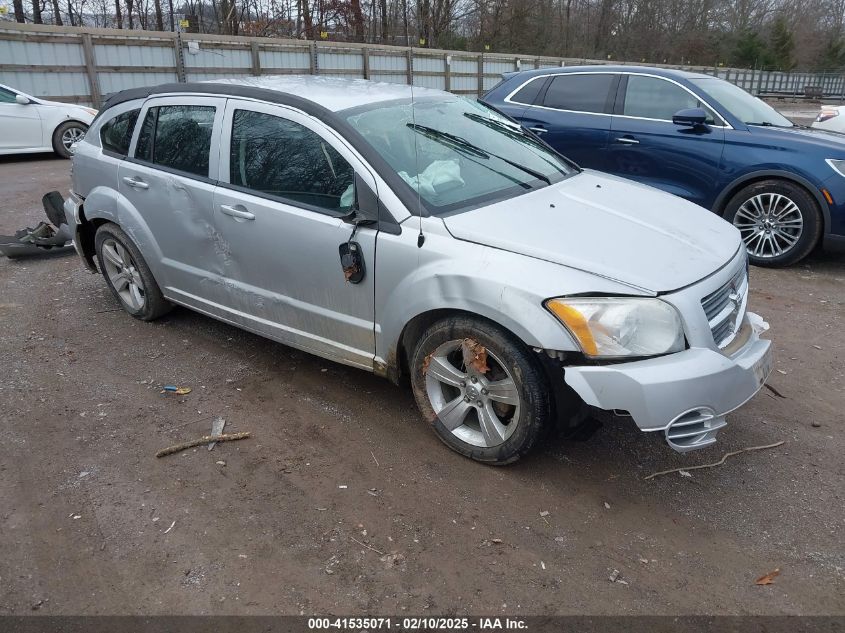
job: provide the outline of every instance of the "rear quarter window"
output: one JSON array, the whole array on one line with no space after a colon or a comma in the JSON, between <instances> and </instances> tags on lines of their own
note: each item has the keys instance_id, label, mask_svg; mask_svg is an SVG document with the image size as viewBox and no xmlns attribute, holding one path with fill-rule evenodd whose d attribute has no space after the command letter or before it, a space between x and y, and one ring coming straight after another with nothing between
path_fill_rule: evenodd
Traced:
<instances>
[{"instance_id":1,"label":"rear quarter window","mask_svg":"<svg viewBox=\"0 0 845 633\"><path fill-rule=\"evenodd\" d=\"M513 102L526 105L533 105L537 98L547 78L548 77L539 77L530 81L517 91L509 100Z\"/></svg>"},{"instance_id":2,"label":"rear quarter window","mask_svg":"<svg viewBox=\"0 0 845 633\"><path fill-rule=\"evenodd\" d=\"M112 152L125 157L128 153L129 147L135 125L141 109L134 109L115 116L104 124L100 130L100 138L102 149L105 151Z\"/></svg>"}]
</instances>

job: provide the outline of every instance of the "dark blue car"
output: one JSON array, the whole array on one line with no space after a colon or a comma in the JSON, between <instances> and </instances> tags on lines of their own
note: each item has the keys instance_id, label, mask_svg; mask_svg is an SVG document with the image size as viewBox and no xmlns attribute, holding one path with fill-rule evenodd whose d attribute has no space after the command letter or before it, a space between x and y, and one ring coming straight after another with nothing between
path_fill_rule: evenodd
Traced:
<instances>
[{"instance_id":1,"label":"dark blue car","mask_svg":"<svg viewBox=\"0 0 845 633\"><path fill-rule=\"evenodd\" d=\"M818 245L845 247L845 137L795 125L768 105L734 85L711 76L666 69L626 66L586 66L542 69L506 75L503 81L484 96L482 100L512 117L581 166L620 175L679 195L723 216L740 230L753 264L773 266L789 265L802 259Z\"/></svg>"}]
</instances>

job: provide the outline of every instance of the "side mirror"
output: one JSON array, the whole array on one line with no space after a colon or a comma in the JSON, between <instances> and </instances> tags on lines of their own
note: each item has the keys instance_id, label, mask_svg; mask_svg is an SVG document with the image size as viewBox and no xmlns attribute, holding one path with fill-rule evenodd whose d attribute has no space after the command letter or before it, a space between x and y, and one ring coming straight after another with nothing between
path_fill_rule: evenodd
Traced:
<instances>
[{"instance_id":1,"label":"side mirror","mask_svg":"<svg viewBox=\"0 0 845 633\"><path fill-rule=\"evenodd\" d=\"M15 100L17 104L23 105L27 105L31 103L30 99L25 96L20 94L16 94Z\"/></svg>"},{"instance_id":2,"label":"side mirror","mask_svg":"<svg viewBox=\"0 0 845 633\"><path fill-rule=\"evenodd\" d=\"M675 113L672 119L673 123L680 126L693 127L702 126L706 124L707 118L707 114L702 108L690 108L681 110Z\"/></svg>"}]
</instances>

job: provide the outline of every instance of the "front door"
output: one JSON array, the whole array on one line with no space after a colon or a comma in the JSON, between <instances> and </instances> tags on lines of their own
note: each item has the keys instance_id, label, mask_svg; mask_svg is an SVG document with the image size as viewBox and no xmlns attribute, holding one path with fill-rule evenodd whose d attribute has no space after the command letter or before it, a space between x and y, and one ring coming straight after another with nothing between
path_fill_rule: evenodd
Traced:
<instances>
[{"instance_id":1,"label":"front door","mask_svg":"<svg viewBox=\"0 0 845 633\"><path fill-rule=\"evenodd\" d=\"M582 167L601 170L605 168L607 146L610 135L612 105L619 76L611 73L562 73L554 76L531 107L526 108L519 119L523 126L533 131L556 150Z\"/></svg>"},{"instance_id":2,"label":"front door","mask_svg":"<svg viewBox=\"0 0 845 633\"><path fill-rule=\"evenodd\" d=\"M613 117L607 167L609 172L659 188L709 208L715 196L724 141L724 121L694 94L681 85L663 78L645 75L628 75L623 81L616 113ZM681 109L702 108L708 115L708 125L689 128L672 123L672 116Z\"/></svg>"},{"instance_id":3,"label":"front door","mask_svg":"<svg viewBox=\"0 0 845 633\"><path fill-rule=\"evenodd\" d=\"M357 284L346 280L338 249L350 240L353 226L348 222L356 197L354 182L355 172L375 192L375 179L355 153L329 128L300 112L281 106L231 99L227 102L220 153L220 182L214 194L214 224L226 251L219 256L225 262L216 300L231 320L287 344L350 364L372 369L374 354L374 282L376 229L360 226L354 238L363 256L365 275Z\"/></svg>"},{"instance_id":4,"label":"front door","mask_svg":"<svg viewBox=\"0 0 845 633\"><path fill-rule=\"evenodd\" d=\"M216 264L219 241L215 237L212 219L214 182L210 176L217 173L219 137L225 99L205 97L163 97L148 100L140 115L141 124L136 128L128 159L120 162L118 173L118 190L128 203L125 212L136 215L128 225L147 226L147 235L131 235L149 263L165 295L192 305L195 298L206 295L207 276Z\"/></svg>"},{"instance_id":5,"label":"front door","mask_svg":"<svg viewBox=\"0 0 845 633\"><path fill-rule=\"evenodd\" d=\"M42 136L42 125L37 103L32 103L24 105L16 102L16 93L0 87L0 150L37 148L43 145Z\"/></svg>"}]
</instances>

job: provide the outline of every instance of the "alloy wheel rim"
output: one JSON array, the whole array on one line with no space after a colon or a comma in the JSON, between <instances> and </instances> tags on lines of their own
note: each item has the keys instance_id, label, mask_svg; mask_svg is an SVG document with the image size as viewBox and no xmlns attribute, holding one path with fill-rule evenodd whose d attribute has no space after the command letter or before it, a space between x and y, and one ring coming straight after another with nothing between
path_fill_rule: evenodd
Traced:
<instances>
[{"instance_id":1,"label":"alloy wheel rim","mask_svg":"<svg viewBox=\"0 0 845 633\"><path fill-rule=\"evenodd\" d=\"M798 242L803 232L803 215L798 205L788 197L777 193L761 193L750 198L741 205L734 216L733 224L739 229L749 255L764 259L779 257L793 248Z\"/></svg>"},{"instance_id":2,"label":"alloy wheel rim","mask_svg":"<svg viewBox=\"0 0 845 633\"><path fill-rule=\"evenodd\" d=\"M494 353L487 349L487 364L490 370L482 374L474 369L465 367L462 360L462 340L453 340L442 344L430 355L425 375L425 385L429 401L441 423L457 438L471 445L481 447L495 447L505 442L514 432L518 424L521 405L519 393L510 371Z\"/></svg>"},{"instance_id":3,"label":"alloy wheel rim","mask_svg":"<svg viewBox=\"0 0 845 633\"><path fill-rule=\"evenodd\" d=\"M114 239L106 239L102 245L102 257L105 270L112 285L123 303L133 311L140 311L145 306L145 288L139 272L135 263L127 249Z\"/></svg>"},{"instance_id":4,"label":"alloy wheel rim","mask_svg":"<svg viewBox=\"0 0 845 633\"><path fill-rule=\"evenodd\" d=\"M69 150L73 144L83 139L86 132L78 127L70 127L63 132L61 140L64 147Z\"/></svg>"}]
</instances>

